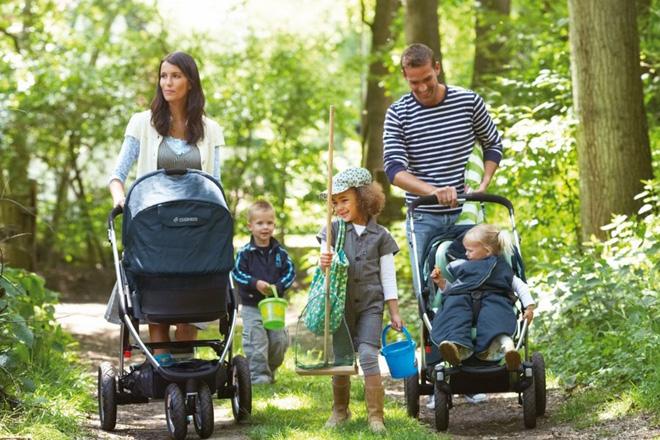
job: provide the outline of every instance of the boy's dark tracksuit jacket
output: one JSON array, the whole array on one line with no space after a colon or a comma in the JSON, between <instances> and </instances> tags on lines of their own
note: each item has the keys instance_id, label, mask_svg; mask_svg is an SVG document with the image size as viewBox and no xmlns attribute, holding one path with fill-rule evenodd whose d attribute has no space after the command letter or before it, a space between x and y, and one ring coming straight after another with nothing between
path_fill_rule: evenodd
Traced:
<instances>
[{"instance_id":1,"label":"boy's dark tracksuit jacket","mask_svg":"<svg viewBox=\"0 0 660 440\"><path fill-rule=\"evenodd\" d=\"M246 244L238 251L232 275L238 285L242 305L257 307L259 301L265 298L256 288L257 280L263 280L277 287L278 296L283 297L284 291L292 285L295 277L294 266L285 249L272 237L268 248L260 248L255 245L254 238L251 237L250 243Z\"/></svg>"}]
</instances>

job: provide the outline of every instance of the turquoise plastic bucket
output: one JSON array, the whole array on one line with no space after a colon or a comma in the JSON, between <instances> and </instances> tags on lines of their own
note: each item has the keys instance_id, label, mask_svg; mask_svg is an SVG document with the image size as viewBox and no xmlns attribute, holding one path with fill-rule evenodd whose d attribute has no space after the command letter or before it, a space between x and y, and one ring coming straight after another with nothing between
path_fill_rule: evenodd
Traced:
<instances>
[{"instance_id":1,"label":"turquoise plastic bucket","mask_svg":"<svg viewBox=\"0 0 660 440\"><path fill-rule=\"evenodd\" d=\"M416 343L412 340L411 336L405 327L401 328L407 339L386 345L386 333L392 326L388 324L382 331L382 346L381 353L385 358L391 374L392 378L397 379L403 379L417 374L417 370L415 356Z\"/></svg>"}]
</instances>

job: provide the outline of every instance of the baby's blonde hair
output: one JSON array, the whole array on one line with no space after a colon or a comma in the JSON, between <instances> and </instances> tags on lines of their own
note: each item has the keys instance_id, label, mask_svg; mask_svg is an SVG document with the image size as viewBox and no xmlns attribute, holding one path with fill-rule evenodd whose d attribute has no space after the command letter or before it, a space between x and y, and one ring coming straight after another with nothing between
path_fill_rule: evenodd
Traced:
<instances>
[{"instance_id":1,"label":"baby's blonde hair","mask_svg":"<svg viewBox=\"0 0 660 440\"><path fill-rule=\"evenodd\" d=\"M511 253L513 249L513 245L511 237L508 231L500 230L497 226L490 224L479 224L470 229L465 235L464 239L471 241L480 243L482 245L489 251L491 255L499 255L503 253Z\"/></svg>"}]
</instances>

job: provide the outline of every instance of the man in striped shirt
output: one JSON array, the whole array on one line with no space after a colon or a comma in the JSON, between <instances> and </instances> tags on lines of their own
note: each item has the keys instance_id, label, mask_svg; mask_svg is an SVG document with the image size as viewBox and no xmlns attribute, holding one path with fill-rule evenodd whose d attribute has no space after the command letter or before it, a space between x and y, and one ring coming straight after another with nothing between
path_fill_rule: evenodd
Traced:
<instances>
[{"instance_id":1,"label":"man in striped shirt","mask_svg":"<svg viewBox=\"0 0 660 440\"><path fill-rule=\"evenodd\" d=\"M502 144L500 136L485 106L483 99L473 91L443 84L438 81L440 66L430 48L422 44L411 44L403 53L401 59L401 69L411 91L392 104L386 114L384 130L384 167L389 180L395 185L406 191L406 202L410 202L419 196L435 194L439 205L421 205L415 212L414 220L418 262L420 262L427 243L441 226L454 224L461 210L457 202L457 193L468 191L486 191L502 156ZM484 176L478 188L466 188L464 184L465 167L477 140L481 144L484 160ZM409 246L413 242L408 230ZM412 270L415 278L417 270Z\"/></svg>"}]
</instances>

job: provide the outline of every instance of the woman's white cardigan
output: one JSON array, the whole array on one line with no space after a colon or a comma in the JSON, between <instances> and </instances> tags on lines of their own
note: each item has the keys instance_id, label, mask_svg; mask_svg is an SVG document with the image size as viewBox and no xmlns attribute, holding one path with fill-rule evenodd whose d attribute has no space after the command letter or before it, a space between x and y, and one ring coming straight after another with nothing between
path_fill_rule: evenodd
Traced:
<instances>
[{"instance_id":1,"label":"woman's white cardigan","mask_svg":"<svg viewBox=\"0 0 660 440\"><path fill-rule=\"evenodd\" d=\"M140 151L137 163L137 176L139 177L145 174L157 170L158 149L163 139L163 138L156 130L151 123L151 111L147 110L133 115L130 120L126 129L125 136L131 136L139 140L140 144ZM204 137L197 141L196 145L199 149L201 161L201 167L203 171L212 174L214 161L214 152L216 146L225 146L224 137L221 127L214 121L207 117L203 116L204 132Z\"/></svg>"}]
</instances>

